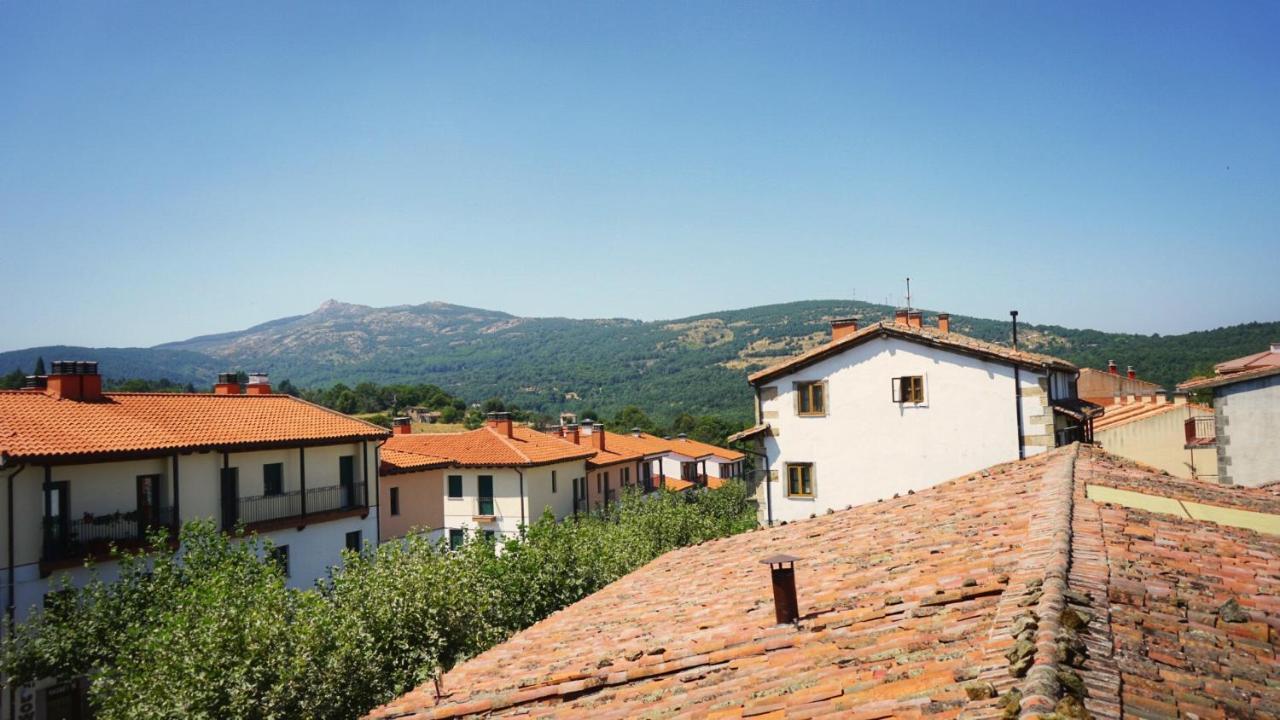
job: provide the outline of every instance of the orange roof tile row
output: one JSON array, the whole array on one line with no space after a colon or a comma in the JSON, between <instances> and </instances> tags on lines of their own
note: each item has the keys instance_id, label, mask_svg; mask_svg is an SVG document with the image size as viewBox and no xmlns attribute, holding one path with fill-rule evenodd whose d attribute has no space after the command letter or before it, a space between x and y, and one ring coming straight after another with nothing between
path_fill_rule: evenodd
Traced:
<instances>
[{"instance_id":1,"label":"orange roof tile row","mask_svg":"<svg viewBox=\"0 0 1280 720\"><path fill-rule=\"evenodd\" d=\"M39 391L0 391L0 453L19 460L55 459L68 457L137 454L307 442L376 439L390 434L383 428L286 395L230 395L175 393L105 393L101 401L86 402L56 398Z\"/></svg>"},{"instance_id":2,"label":"orange roof tile row","mask_svg":"<svg viewBox=\"0 0 1280 720\"><path fill-rule=\"evenodd\" d=\"M1186 381L1178 385L1179 390L1194 390L1212 388L1276 375L1280 375L1280 366L1265 366L1246 370L1221 374L1210 377L1197 378Z\"/></svg>"},{"instance_id":3,"label":"orange roof tile row","mask_svg":"<svg viewBox=\"0 0 1280 720\"><path fill-rule=\"evenodd\" d=\"M522 426L512 427L512 438L490 425L473 430L459 433L426 433L393 435L383 447L382 461L385 472L403 472L412 468L412 464L424 457L445 460L448 466L475 467L516 467L541 465L588 458L595 454L595 450Z\"/></svg>"},{"instance_id":4,"label":"orange roof tile row","mask_svg":"<svg viewBox=\"0 0 1280 720\"><path fill-rule=\"evenodd\" d=\"M935 328L925 327L912 327L896 323L879 322L748 376L749 383L757 384L794 371L877 337L895 337L962 353L975 355L1039 370L1052 369L1074 372L1078 368L1069 362L1047 355L1018 350L954 333L945 333Z\"/></svg>"},{"instance_id":5,"label":"orange roof tile row","mask_svg":"<svg viewBox=\"0 0 1280 720\"><path fill-rule=\"evenodd\" d=\"M1105 414L1094 419L1094 431L1098 432L1145 420L1178 410L1188 417L1209 415L1213 414L1212 408L1193 403L1179 404L1164 402L1132 402L1107 405Z\"/></svg>"},{"instance_id":6,"label":"orange roof tile row","mask_svg":"<svg viewBox=\"0 0 1280 720\"><path fill-rule=\"evenodd\" d=\"M1093 448L1073 446L950 481L926 490L803 521L676 550L446 673L440 699L430 682L370 713L371 718L523 717L616 719L639 717L775 718L1002 717L1001 697L1016 688L1023 696L1014 714L1043 716L1065 701L1065 680L1075 677L1087 691L1083 705L1093 717L1273 717L1280 704L1280 537L1096 503L1084 495L1087 483L1207 496L1227 505L1276 503L1276 494L1263 490L1225 489L1159 476ZM769 569L758 560L777 553L793 554L801 617L795 625L775 625Z\"/></svg>"}]
</instances>

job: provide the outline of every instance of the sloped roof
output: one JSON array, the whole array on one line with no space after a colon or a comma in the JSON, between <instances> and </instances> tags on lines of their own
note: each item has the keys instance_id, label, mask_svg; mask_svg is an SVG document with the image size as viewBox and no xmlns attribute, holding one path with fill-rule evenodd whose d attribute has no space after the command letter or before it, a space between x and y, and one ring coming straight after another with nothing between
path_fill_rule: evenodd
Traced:
<instances>
[{"instance_id":1,"label":"sloped roof","mask_svg":"<svg viewBox=\"0 0 1280 720\"><path fill-rule=\"evenodd\" d=\"M746 457L743 453L688 438L678 437L666 442L671 450L687 457L702 458L714 457L732 462L740 460Z\"/></svg>"},{"instance_id":2,"label":"sloped roof","mask_svg":"<svg viewBox=\"0 0 1280 720\"><path fill-rule=\"evenodd\" d=\"M1071 372L1077 369L1075 365L1055 357L1018 350L951 332L946 333L931 327L913 327L899 323L879 322L748 376L749 383L758 384L795 371L878 337L893 337L996 361L1038 370L1054 369Z\"/></svg>"},{"instance_id":3,"label":"sloped roof","mask_svg":"<svg viewBox=\"0 0 1280 720\"><path fill-rule=\"evenodd\" d=\"M1218 374L1227 374L1251 371L1269 368L1280 367L1280 353L1270 349L1268 350L1216 364L1214 368Z\"/></svg>"},{"instance_id":4,"label":"sloped roof","mask_svg":"<svg viewBox=\"0 0 1280 720\"><path fill-rule=\"evenodd\" d=\"M287 395L230 395L183 393L105 393L101 401L80 401L56 398L38 390L0 391L0 452L19 460L57 459L83 456L96 457L327 441L375 439L390 435L386 429Z\"/></svg>"},{"instance_id":5,"label":"sloped roof","mask_svg":"<svg viewBox=\"0 0 1280 720\"><path fill-rule=\"evenodd\" d=\"M1107 405L1105 414L1094 419L1094 432L1098 432L1145 420L1178 410L1186 413L1189 407L1192 416L1213 415L1212 408L1193 403L1179 404L1164 402L1132 402Z\"/></svg>"},{"instance_id":6,"label":"sloped roof","mask_svg":"<svg viewBox=\"0 0 1280 720\"><path fill-rule=\"evenodd\" d=\"M1092 484L1194 493L1210 486L1158 476L1093 448L1074 446L953 480L923 491L800 522L673 551L445 674L438 703L431 682L372 712L369 718L545 717L610 719L639 717L774 718L1001 717L1001 700L1016 687L1021 693L1021 715L1046 714L1067 694L1062 682L1079 680L1094 718L1196 715L1208 717L1259 715L1280 705L1280 663L1276 662L1280 608L1280 538L1241 529L1092 502L1084 492ZM795 625L775 625L768 568L758 560L777 553L794 555L801 618ZM1205 493L1217 503L1276 503L1273 493L1233 487ZM1058 642L1089 654L1059 654ZM1017 678L1010 668L1026 664L1030 671ZM1080 645L1067 629L1078 623Z\"/></svg>"},{"instance_id":7,"label":"sloped roof","mask_svg":"<svg viewBox=\"0 0 1280 720\"><path fill-rule=\"evenodd\" d=\"M465 467L514 467L542 465L592 457L595 452L594 448L576 445L571 442L522 426L513 426L511 437L490 425L460 433L418 433L393 435L383 447L383 461L390 471L403 471L408 467L402 464L416 462L416 458L426 457L446 460L448 466Z\"/></svg>"},{"instance_id":8,"label":"sloped roof","mask_svg":"<svg viewBox=\"0 0 1280 720\"><path fill-rule=\"evenodd\" d=\"M380 474L387 475L414 472L448 467L453 464L450 459L424 453L392 448L384 445L381 451L381 457Z\"/></svg>"},{"instance_id":9,"label":"sloped roof","mask_svg":"<svg viewBox=\"0 0 1280 720\"><path fill-rule=\"evenodd\" d=\"M1178 388L1182 390L1196 390L1223 386L1260 378L1268 377L1280 374L1280 366L1268 366L1209 377L1192 379L1179 384Z\"/></svg>"}]
</instances>

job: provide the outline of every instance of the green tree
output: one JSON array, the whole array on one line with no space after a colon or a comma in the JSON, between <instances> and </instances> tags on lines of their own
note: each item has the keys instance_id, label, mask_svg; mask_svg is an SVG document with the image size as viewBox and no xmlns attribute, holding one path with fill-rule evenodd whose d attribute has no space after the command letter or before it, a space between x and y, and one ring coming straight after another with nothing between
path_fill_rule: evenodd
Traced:
<instances>
[{"instance_id":1,"label":"green tree","mask_svg":"<svg viewBox=\"0 0 1280 720\"><path fill-rule=\"evenodd\" d=\"M613 419L612 428L618 432L630 432L632 428L639 428L642 432L651 433L657 428L653 421L640 408L634 405L627 405Z\"/></svg>"},{"instance_id":2,"label":"green tree","mask_svg":"<svg viewBox=\"0 0 1280 720\"><path fill-rule=\"evenodd\" d=\"M34 375L45 375L46 373L44 360L42 356L38 356L34 368Z\"/></svg>"}]
</instances>

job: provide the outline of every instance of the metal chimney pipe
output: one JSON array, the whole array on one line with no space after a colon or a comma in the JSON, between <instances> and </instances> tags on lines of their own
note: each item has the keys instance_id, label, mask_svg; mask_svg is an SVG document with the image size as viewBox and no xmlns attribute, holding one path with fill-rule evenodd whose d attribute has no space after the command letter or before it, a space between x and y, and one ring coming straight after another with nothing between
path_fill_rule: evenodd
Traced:
<instances>
[{"instance_id":1,"label":"metal chimney pipe","mask_svg":"<svg viewBox=\"0 0 1280 720\"><path fill-rule=\"evenodd\" d=\"M787 624L794 623L799 618L797 597L794 570L794 564L799 558L783 554L779 554L763 559L761 563L770 565L776 620L778 624Z\"/></svg>"},{"instance_id":2,"label":"metal chimney pipe","mask_svg":"<svg viewBox=\"0 0 1280 720\"><path fill-rule=\"evenodd\" d=\"M1012 319L1012 343L1013 349L1017 350L1018 346L1017 321L1018 314L1019 314L1017 310L1011 310L1010 315Z\"/></svg>"}]
</instances>

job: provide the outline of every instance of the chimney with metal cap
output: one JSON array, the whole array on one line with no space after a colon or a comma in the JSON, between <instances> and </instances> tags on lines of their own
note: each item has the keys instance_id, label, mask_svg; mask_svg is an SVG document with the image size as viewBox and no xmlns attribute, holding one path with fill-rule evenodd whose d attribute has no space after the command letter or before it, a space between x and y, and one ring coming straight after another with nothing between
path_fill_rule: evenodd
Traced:
<instances>
[{"instance_id":1,"label":"chimney with metal cap","mask_svg":"<svg viewBox=\"0 0 1280 720\"><path fill-rule=\"evenodd\" d=\"M922 328L922 311L916 310L910 310L908 313L908 326L914 328Z\"/></svg>"},{"instance_id":2,"label":"chimney with metal cap","mask_svg":"<svg viewBox=\"0 0 1280 720\"><path fill-rule=\"evenodd\" d=\"M271 389L267 373L249 373L248 382L245 388L246 394L253 395L266 395L271 393Z\"/></svg>"},{"instance_id":3,"label":"chimney with metal cap","mask_svg":"<svg viewBox=\"0 0 1280 720\"><path fill-rule=\"evenodd\" d=\"M237 372L224 372L218 374L217 382L214 386L214 393L220 395L237 395L241 393L241 389Z\"/></svg>"},{"instance_id":4,"label":"chimney with metal cap","mask_svg":"<svg viewBox=\"0 0 1280 720\"><path fill-rule=\"evenodd\" d=\"M858 317L833 318L830 322L832 333L832 342L837 341L845 337L854 333L858 330Z\"/></svg>"},{"instance_id":5,"label":"chimney with metal cap","mask_svg":"<svg viewBox=\"0 0 1280 720\"><path fill-rule=\"evenodd\" d=\"M602 452L606 450L606 438L605 427L602 422L593 426L592 435L592 446L597 450Z\"/></svg>"},{"instance_id":6,"label":"chimney with metal cap","mask_svg":"<svg viewBox=\"0 0 1280 720\"><path fill-rule=\"evenodd\" d=\"M1136 378L1136 373L1132 365L1128 365L1127 368L1127 377L1132 380Z\"/></svg>"},{"instance_id":7,"label":"chimney with metal cap","mask_svg":"<svg viewBox=\"0 0 1280 720\"><path fill-rule=\"evenodd\" d=\"M61 399L89 402L95 402L103 400L101 377L98 372L98 363L94 361L53 361L50 366L51 370L45 381L44 391L50 396Z\"/></svg>"},{"instance_id":8,"label":"chimney with metal cap","mask_svg":"<svg viewBox=\"0 0 1280 720\"><path fill-rule=\"evenodd\" d=\"M488 426L509 438L513 438L513 427L511 414L507 412L494 412L488 414Z\"/></svg>"},{"instance_id":9,"label":"chimney with metal cap","mask_svg":"<svg viewBox=\"0 0 1280 720\"><path fill-rule=\"evenodd\" d=\"M894 317L894 324L899 325L908 325L908 310L904 308L900 308L895 310Z\"/></svg>"},{"instance_id":10,"label":"chimney with metal cap","mask_svg":"<svg viewBox=\"0 0 1280 720\"><path fill-rule=\"evenodd\" d=\"M408 417L397 417L392 420L392 429L394 434L398 435L411 434L412 430L411 419Z\"/></svg>"},{"instance_id":11,"label":"chimney with metal cap","mask_svg":"<svg viewBox=\"0 0 1280 720\"><path fill-rule=\"evenodd\" d=\"M776 620L778 624L788 624L793 623L799 618L794 569L794 564L799 558L783 554L779 554L763 559L760 563L770 565Z\"/></svg>"},{"instance_id":12,"label":"chimney with metal cap","mask_svg":"<svg viewBox=\"0 0 1280 720\"><path fill-rule=\"evenodd\" d=\"M1118 366L1114 360L1108 360L1108 373L1114 375L1118 375Z\"/></svg>"}]
</instances>

